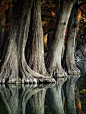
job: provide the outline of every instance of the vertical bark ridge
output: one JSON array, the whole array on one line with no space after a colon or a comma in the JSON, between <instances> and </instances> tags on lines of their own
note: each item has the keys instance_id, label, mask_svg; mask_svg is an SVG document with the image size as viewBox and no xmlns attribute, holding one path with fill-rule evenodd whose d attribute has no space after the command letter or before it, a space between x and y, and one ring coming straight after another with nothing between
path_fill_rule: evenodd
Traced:
<instances>
[{"instance_id":1,"label":"vertical bark ridge","mask_svg":"<svg viewBox=\"0 0 86 114\"><path fill-rule=\"evenodd\" d=\"M28 62L30 67L37 72L38 72L46 76L47 75L48 75L45 67L44 58L44 52L43 37L43 32L41 18L41 1L39 0L34 0L32 12L32 21L31 25L32 23L31 27L32 25L31 32L32 32L31 35L30 39L32 39L32 41L30 46L30 50L31 50L29 54L29 62Z\"/></svg>"}]
</instances>

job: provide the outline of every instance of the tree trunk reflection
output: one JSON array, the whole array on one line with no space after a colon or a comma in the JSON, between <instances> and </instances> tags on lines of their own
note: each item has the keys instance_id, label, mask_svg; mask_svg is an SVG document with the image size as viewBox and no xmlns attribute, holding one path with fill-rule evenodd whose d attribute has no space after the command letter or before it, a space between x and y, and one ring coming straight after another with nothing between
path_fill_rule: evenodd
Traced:
<instances>
[{"instance_id":1,"label":"tree trunk reflection","mask_svg":"<svg viewBox=\"0 0 86 114\"><path fill-rule=\"evenodd\" d=\"M38 85L21 85L23 86L19 85L6 85L8 86L3 85L5 86L0 86L0 98L4 105L6 109L6 114L25 114L29 113L32 114L44 114L44 108L45 94L48 87L51 87L51 85L45 85L47 86L42 85L36 86ZM28 110L28 106L29 108L31 110ZM29 105L30 103L30 107Z\"/></svg>"},{"instance_id":2,"label":"tree trunk reflection","mask_svg":"<svg viewBox=\"0 0 86 114\"><path fill-rule=\"evenodd\" d=\"M7 87L3 86L0 86L0 96L6 108L7 114L17 114L19 109L18 110L19 102L19 95L18 86L13 85L11 86L5 86Z\"/></svg>"},{"instance_id":3,"label":"tree trunk reflection","mask_svg":"<svg viewBox=\"0 0 86 114\"><path fill-rule=\"evenodd\" d=\"M65 80L64 78L58 78L58 84L53 88L48 89L46 96L47 100L47 105L49 106L52 113L53 114L64 114L64 111L62 99L62 85L64 84Z\"/></svg>"},{"instance_id":4,"label":"tree trunk reflection","mask_svg":"<svg viewBox=\"0 0 86 114\"><path fill-rule=\"evenodd\" d=\"M45 98L46 90L44 87L44 89L38 92L33 95L32 96L29 100L28 102L30 103L27 103L27 108L28 112L27 110L28 113L33 114L44 114L44 104ZM30 111L31 112L29 112L29 111Z\"/></svg>"},{"instance_id":5,"label":"tree trunk reflection","mask_svg":"<svg viewBox=\"0 0 86 114\"><path fill-rule=\"evenodd\" d=\"M69 77L66 82L64 86L64 90L66 103L67 109L67 114L76 114L75 100L74 92L75 86L76 81L79 79L79 76L69 76Z\"/></svg>"}]
</instances>

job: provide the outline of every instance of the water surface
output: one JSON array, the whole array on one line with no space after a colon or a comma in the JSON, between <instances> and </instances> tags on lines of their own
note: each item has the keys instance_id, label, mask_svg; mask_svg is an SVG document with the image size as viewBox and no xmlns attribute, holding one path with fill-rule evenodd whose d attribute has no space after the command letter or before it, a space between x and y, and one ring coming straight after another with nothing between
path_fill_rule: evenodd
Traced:
<instances>
[{"instance_id":1,"label":"water surface","mask_svg":"<svg viewBox=\"0 0 86 114\"><path fill-rule=\"evenodd\" d=\"M6 85L0 85L0 114L86 114L86 83L84 83L86 79L84 78L86 77L74 76L68 76L70 77L66 79L62 78L58 78L57 81L58 82L54 85L52 84L42 85Z\"/></svg>"}]
</instances>

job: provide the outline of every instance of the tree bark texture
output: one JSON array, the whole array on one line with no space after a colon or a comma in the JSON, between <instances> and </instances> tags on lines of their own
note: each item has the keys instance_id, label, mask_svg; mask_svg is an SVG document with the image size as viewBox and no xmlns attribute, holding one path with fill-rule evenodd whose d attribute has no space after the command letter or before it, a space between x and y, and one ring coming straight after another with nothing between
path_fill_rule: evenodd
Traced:
<instances>
[{"instance_id":1,"label":"tree bark texture","mask_svg":"<svg viewBox=\"0 0 86 114\"><path fill-rule=\"evenodd\" d=\"M46 76L47 74L46 67L45 69L44 56L44 51L43 36L42 22L41 17L41 1L39 0L34 0L33 5L32 11L31 24L29 36L29 43L30 45L28 50L30 50L29 52L28 63L31 68L37 72L38 72Z\"/></svg>"},{"instance_id":2,"label":"tree bark texture","mask_svg":"<svg viewBox=\"0 0 86 114\"><path fill-rule=\"evenodd\" d=\"M78 7L77 8L74 4L74 6L71 13L68 25L68 29L67 33L68 31L67 36L67 40L66 44L67 42L66 47L66 65L67 69L66 69L69 75L73 75L80 74L80 72L78 68L76 67L75 62L75 46L76 32L77 23L78 23L77 19Z\"/></svg>"},{"instance_id":3,"label":"tree bark texture","mask_svg":"<svg viewBox=\"0 0 86 114\"><path fill-rule=\"evenodd\" d=\"M62 55L62 51L64 47L64 42L65 34L68 22L70 15L73 5L75 2L75 0L71 1L64 0L63 2L62 0L61 12L60 10L61 16L60 14L59 20L56 21L59 21L57 25L56 26L54 36L52 39L52 42L49 50L45 60L46 62L46 66L48 71L51 76L62 77L67 76L66 72L63 70L61 62Z\"/></svg>"}]
</instances>

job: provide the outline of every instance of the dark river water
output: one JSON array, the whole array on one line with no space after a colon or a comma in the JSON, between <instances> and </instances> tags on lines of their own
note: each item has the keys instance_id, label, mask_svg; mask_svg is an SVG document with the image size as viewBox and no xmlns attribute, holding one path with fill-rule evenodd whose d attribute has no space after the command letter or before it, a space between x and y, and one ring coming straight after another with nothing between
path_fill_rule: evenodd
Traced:
<instances>
[{"instance_id":1,"label":"dark river water","mask_svg":"<svg viewBox=\"0 0 86 114\"><path fill-rule=\"evenodd\" d=\"M77 76L68 76L70 77L66 79L62 78L58 78L57 81L58 82L54 85L55 84L39 85L0 85L0 114L86 114L86 78L84 75L83 77Z\"/></svg>"}]
</instances>

